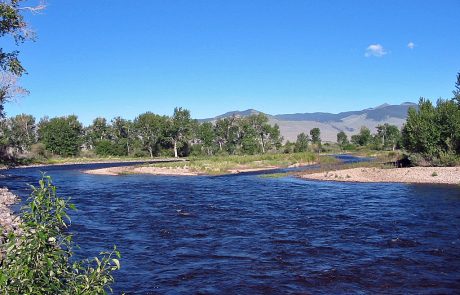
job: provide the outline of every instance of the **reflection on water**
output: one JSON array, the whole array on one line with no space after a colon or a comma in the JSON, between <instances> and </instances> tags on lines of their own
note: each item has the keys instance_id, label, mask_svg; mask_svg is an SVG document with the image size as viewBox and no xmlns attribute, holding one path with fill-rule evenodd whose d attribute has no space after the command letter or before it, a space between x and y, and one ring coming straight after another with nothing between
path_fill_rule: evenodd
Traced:
<instances>
[{"instance_id":1,"label":"reflection on water","mask_svg":"<svg viewBox=\"0 0 460 295\"><path fill-rule=\"evenodd\" d=\"M261 178L255 174L218 177L183 177L132 175L115 177L83 174L78 170L88 166L61 166L63 167L31 168L5 171L6 177L0 179L0 186L7 185L22 196L28 195L26 183L34 184L40 176L39 171L44 170L52 176L62 195L71 196L79 211L71 213L73 222L71 229L75 234L75 240L81 247L78 254L84 256L94 256L116 244L122 252L122 269L116 273L115 292L142 293L307 293L454 293L460 289L460 188L451 186L384 184L360 184L306 181L290 177L275 179Z\"/></svg>"}]
</instances>

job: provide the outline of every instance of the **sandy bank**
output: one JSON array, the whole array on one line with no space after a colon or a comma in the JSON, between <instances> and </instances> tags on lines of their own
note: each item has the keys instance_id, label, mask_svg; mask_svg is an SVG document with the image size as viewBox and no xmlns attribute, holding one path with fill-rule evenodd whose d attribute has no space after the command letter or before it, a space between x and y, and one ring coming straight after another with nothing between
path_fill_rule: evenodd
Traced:
<instances>
[{"instance_id":1,"label":"sandy bank","mask_svg":"<svg viewBox=\"0 0 460 295\"><path fill-rule=\"evenodd\" d=\"M209 172L198 172L194 170L187 166L181 167L165 167L143 166L124 166L120 167L111 167L99 169L87 170L82 172L87 174L102 175L110 175L114 176L118 175L137 174L166 175L179 176L215 175L213 174L211 169ZM269 166L257 168L246 167L242 165L231 169L229 169L222 174L236 174L248 172L253 172L271 170L282 168L277 166Z\"/></svg>"},{"instance_id":2,"label":"sandy bank","mask_svg":"<svg viewBox=\"0 0 460 295\"><path fill-rule=\"evenodd\" d=\"M198 173L192 171L187 167L182 168L164 167L153 167L125 166L120 167L111 167L99 169L88 170L82 171L87 174L102 175L110 175L117 176L115 175L138 174L166 175L187 176L191 176L198 175Z\"/></svg>"},{"instance_id":3,"label":"sandy bank","mask_svg":"<svg viewBox=\"0 0 460 295\"><path fill-rule=\"evenodd\" d=\"M460 184L460 167L413 167L411 168L395 168L391 169L373 168L356 168L332 171L300 175L301 178L307 179L331 181L354 182L379 182L402 183L419 183L442 184Z\"/></svg>"}]
</instances>

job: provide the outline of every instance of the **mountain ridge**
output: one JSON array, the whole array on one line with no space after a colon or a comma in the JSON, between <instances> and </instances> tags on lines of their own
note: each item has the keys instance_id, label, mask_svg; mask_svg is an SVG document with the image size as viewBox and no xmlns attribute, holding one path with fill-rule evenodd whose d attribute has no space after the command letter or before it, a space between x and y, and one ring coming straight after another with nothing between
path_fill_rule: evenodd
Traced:
<instances>
[{"instance_id":1,"label":"mountain ridge","mask_svg":"<svg viewBox=\"0 0 460 295\"><path fill-rule=\"evenodd\" d=\"M210 121L212 122L224 118L233 116L242 117L260 113L264 114L268 117L271 124L278 124L281 132L285 139L291 141L295 141L298 134L302 132L308 133L312 128L317 127L321 129L322 139L325 141L335 141L337 132L343 131L350 136L359 132L362 126L369 128L373 133L376 126L386 123L392 124L401 128L406 120L408 109L412 107L417 108L417 104L410 102L404 102L398 105L392 105L385 103L376 107L355 111L348 111L337 113L318 112L306 113L282 114L272 115L253 109L230 111L212 118L198 120L202 122Z\"/></svg>"}]
</instances>

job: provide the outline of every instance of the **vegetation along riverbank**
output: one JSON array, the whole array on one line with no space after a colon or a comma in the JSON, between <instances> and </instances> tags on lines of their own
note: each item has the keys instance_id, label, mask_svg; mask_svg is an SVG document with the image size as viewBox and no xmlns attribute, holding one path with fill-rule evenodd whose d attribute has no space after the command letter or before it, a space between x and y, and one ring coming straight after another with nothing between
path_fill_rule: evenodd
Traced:
<instances>
[{"instance_id":1,"label":"vegetation along riverbank","mask_svg":"<svg viewBox=\"0 0 460 295\"><path fill-rule=\"evenodd\" d=\"M333 157L327 156L318 156L317 154L309 152L302 153L280 154L246 155L203 157L191 157L188 161L178 162L157 163L134 166L115 167L84 171L89 174L113 175L140 174L169 175L210 175L231 174L254 171L293 167L309 165L321 162L324 163L331 163L338 162Z\"/></svg>"}]
</instances>

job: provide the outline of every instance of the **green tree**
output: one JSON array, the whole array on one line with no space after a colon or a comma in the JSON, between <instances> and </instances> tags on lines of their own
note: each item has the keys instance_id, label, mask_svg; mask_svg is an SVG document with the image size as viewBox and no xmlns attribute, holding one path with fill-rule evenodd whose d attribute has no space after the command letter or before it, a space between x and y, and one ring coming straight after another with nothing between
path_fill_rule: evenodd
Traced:
<instances>
[{"instance_id":1,"label":"green tree","mask_svg":"<svg viewBox=\"0 0 460 295\"><path fill-rule=\"evenodd\" d=\"M360 130L359 134L355 135L354 134L351 138L352 143L356 145L362 146L366 146L370 144L372 139L372 136L369 128L362 126Z\"/></svg>"},{"instance_id":2,"label":"green tree","mask_svg":"<svg viewBox=\"0 0 460 295\"><path fill-rule=\"evenodd\" d=\"M404 146L408 151L423 154L424 156L431 157L438 155L440 151L439 143L441 138L441 131L438 125L436 123L436 112L435 108L430 101L423 98L420 98L417 111L415 108L409 108L406 123L403 128L402 137Z\"/></svg>"},{"instance_id":3,"label":"green tree","mask_svg":"<svg viewBox=\"0 0 460 295\"><path fill-rule=\"evenodd\" d=\"M396 147L400 140L401 135L398 127L394 125L391 125L387 123L380 125L376 126L377 132L376 136L379 140L379 144L381 144L382 148L390 148L394 151Z\"/></svg>"},{"instance_id":4,"label":"green tree","mask_svg":"<svg viewBox=\"0 0 460 295\"><path fill-rule=\"evenodd\" d=\"M456 101L457 104L460 108L460 71L457 75L457 80L455 86L455 90L453 92L454 95L453 100Z\"/></svg>"},{"instance_id":5,"label":"green tree","mask_svg":"<svg viewBox=\"0 0 460 295\"><path fill-rule=\"evenodd\" d=\"M192 130L192 120L190 115L190 111L177 106L174 110L174 113L170 120L168 131L168 135L172 143L174 152L174 157L177 158L178 156L178 148L188 140L191 134Z\"/></svg>"},{"instance_id":6,"label":"green tree","mask_svg":"<svg viewBox=\"0 0 460 295\"><path fill-rule=\"evenodd\" d=\"M265 115L261 113L248 116L246 119L249 123L254 131L256 136L258 137L258 141L260 142L261 152L265 154L266 148L266 143L270 135L270 131L272 131L269 124L268 123L268 117Z\"/></svg>"},{"instance_id":7,"label":"green tree","mask_svg":"<svg viewBox=\"0 0 460 295\"><path fill-rule=\"evenodd\" d=\"M265 128L265 133L267 137L266 141L266 145L269 149L278 150L282 147L282 143L284 138L281 135L280 129L278 124L274 124L273 126L266 124L264 128Z\"/></svg>"},{"instance_id":8,"label":"green tree","mask_svg":"<svg viewBox=\"0 0 460 295\"><path fill-rule=\"evenodd\" d=\"M25 20L23 14L28 11L38 11L44 9L44 5L21 7L21 2L26 2L22 0L0 1L0 38L11 37L16 46L28 40L34 40L34 34ZM29 92L16 84L18 80L26 71L19 59L19 50L5 51L3 47L6 43L2 41L2 46L0 49L0 118L4 116L4 103L19 95L24 95Z\"/></svg>"},{"instance_id":9,"label":"green tree","mask_svg":"<svg viewBox=\"0 0 460 295\"><path fill-rule=\"evenodd\" d=\"M294 152L304 152L308 150L309 136L302 132L297 137L296 144L295 142Z\"/></svg>"},{"instance_id":10,"label":"green tree","mask_svg":"<svg viewBox=\"0 0 460 295\"><path fill-rule=\"evenodd\" d=\"M230 154L236 153L235 152L239 143L240 133L240 128L238 125L238 119L234 116L230 117L217 120L215 126L215 130L216 134L217 142L219 146L219 150L222 151L225 149L225 151Z\"/></svg>"},{"instance_id":11,"label":"green tree","mask_svg":"<svg viewBox=\"0 0 460 295\"><path fill-rule=\"evenodd\" d=\"M315 144L319 145L321 144L321 140L320 133L321 133L319 128L314 128L310 130L310 134L312 143Z\"/></svg>"},{"instance_id":12,"label":"green tree","mask_svg":"<svg viewBox=\"0 0 460 295\"><path fill-rule=\"evenodd\" d=\"M164 135L167 120L166 117L155 114L151 112L147 112L142 114L135 118L134 123L135 132L141 143L143 148L148 151L151 158L153 158L155 152L160 141Z\"/></svg>"},{"instance_id":13,"label":"green tree","mask_svg":"<svg viewBox=\"0 0 460 295\"><path fill-rule=\"evenodd\" d=\"M437 101L436 112L436 124L438 127L440 134L440 138L439 147L442 152L449 154L460 154L460 107L456 103L451 100L444 100L440 99Z\"/></svg>"},{"instance_id":14,"label":"green tree","mask_svg":"<svg viewBox=\"0 0 460 295\"><path fill-rule=\"evenodd\" d=\"M45 118L39 124L38 135L39 133L39 140L45 145L46 149L57 155L66 156L74 156L78 154L82 141L82 132L83 128L81 123L78 120L77 116L71 114L70 116L53 118L49 120Z\"/></svg>"},{"instance_id":15,"label":"green tree","mask_svg":"<svg viewBox=\"0 0 460 295\"><path fill-rule=\"evenodd\" d=\"M117 146L126 146L126 155L130 155L133 143L135 140L133 122L129 120L124 119L118 116L111 120L111 127L112 125L111 131L112 137L115 142Z\"/></svg>"},{"instance_id":16,"label":"green tree","mask_svg":"<svg viewBox=\"0 0 460 295\"><path fill-rule=\"evenodd\" d=\"M341 132L337 133L337 143L342 147L348 144L349 144L348 138L346 133L343 131L339 131Z\"/></svg>"},{"instance_id":17,"label":"green tree","mask_svg":"<svg viewBox=\"0 0 460 295\"><path fill-rule=\"evenodd\" d=\"M212 155L213 150L213 146L216 140L216 136L213 124L210 122L205 122L201 124L200 124L198 128L197 135L198 138L202 144L204 149L206 150L206 154L208 155Z\"/></svg>"},{"instance_id":18,"label":"green tree","mask_svg":"<svg viewBox=\"0 0 460 295\"><path fill-rule=\"evenodd\" d=\"M17 153L24 153L27 151L29 151L32 144L36 143L37 139L36 132L35 118L31 115L21 114L14 117L8 119L10 132L9 133L9 145L16 149Z\"/></svg>"}]
</instances>

